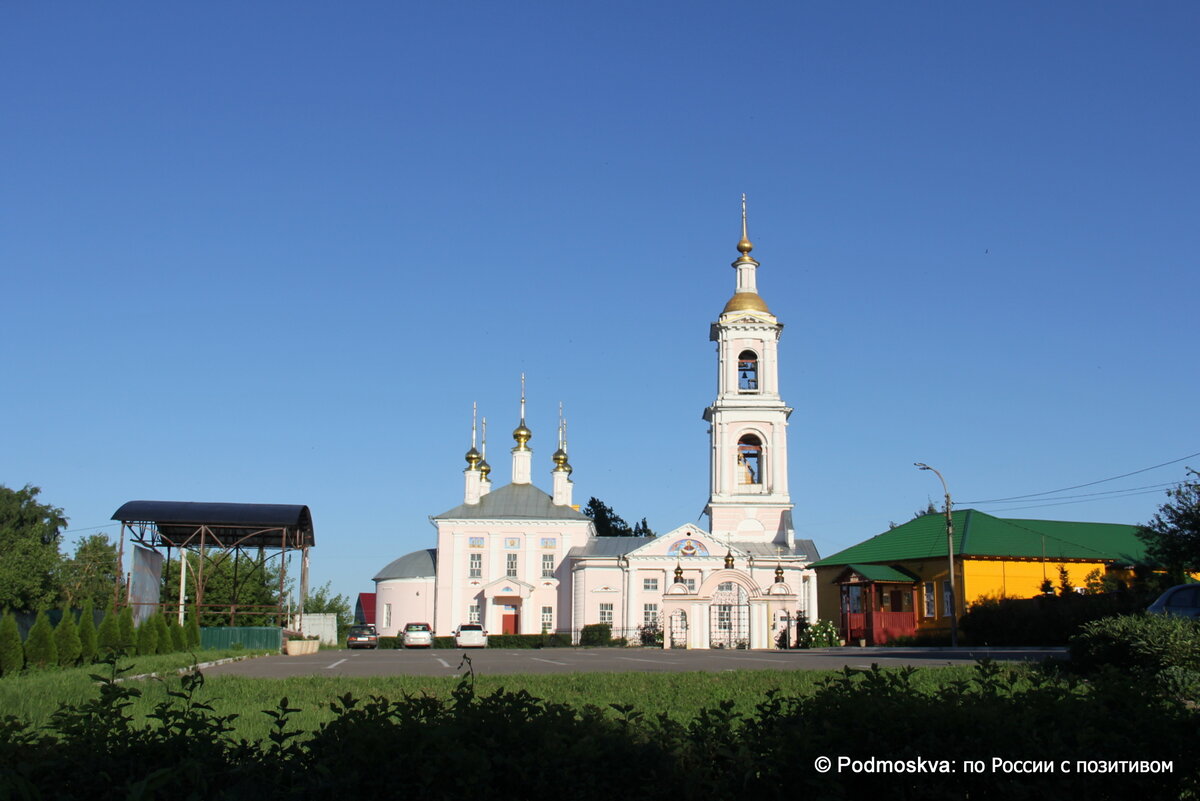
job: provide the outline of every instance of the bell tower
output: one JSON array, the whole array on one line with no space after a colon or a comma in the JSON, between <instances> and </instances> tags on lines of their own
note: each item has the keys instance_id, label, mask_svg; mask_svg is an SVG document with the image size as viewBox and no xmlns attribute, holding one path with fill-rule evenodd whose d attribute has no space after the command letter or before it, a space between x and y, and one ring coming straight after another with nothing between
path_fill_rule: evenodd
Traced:
<instances>
[{"instance_id":1,"label":"bell tower","mask_svg":"<svg viewBox=\"0 0 1200 801\"><path fill-rule=\"evenodd\" d=\"M760 264L749 255L753 248L747 233L745 194L742 198L742 236L737 245L740 256L731 264L736 272L735 292L710 328L710 340L717 343L717 397L702 415L710 426L710 496L706 509L712 534L725 542L760 542L792 547L794 542L787 471L787 421L792 411L780 397L778 379L778 344L783 328L756 290L756 271Z\"/></svg>"}]
</instances>

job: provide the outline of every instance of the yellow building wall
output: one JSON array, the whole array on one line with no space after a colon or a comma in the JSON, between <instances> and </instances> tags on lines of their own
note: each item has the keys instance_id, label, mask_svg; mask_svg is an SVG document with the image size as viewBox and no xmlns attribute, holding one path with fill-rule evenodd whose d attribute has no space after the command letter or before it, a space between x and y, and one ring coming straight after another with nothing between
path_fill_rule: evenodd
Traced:
<instances>
[{"instance_id":1,"label":"yellow building wall","mask_svg":"<svg viewBox=\"0 0 1200 801\"><path fill-rule=\"evenodd\" d=\"M963 562L965 588L961 595L967 604L986 598L1010 597L1015 598L1028 598L1039 595L1044 581L1049 580L1058 592L1060 565L1066 568L1071 586L1081 588L1085 586L1087 575L1097 569L1104 575L1106 565L1102 562L1074 562L1064 563L1036 560L984 560L968 559Z\"/></svg>"}]
</instances>

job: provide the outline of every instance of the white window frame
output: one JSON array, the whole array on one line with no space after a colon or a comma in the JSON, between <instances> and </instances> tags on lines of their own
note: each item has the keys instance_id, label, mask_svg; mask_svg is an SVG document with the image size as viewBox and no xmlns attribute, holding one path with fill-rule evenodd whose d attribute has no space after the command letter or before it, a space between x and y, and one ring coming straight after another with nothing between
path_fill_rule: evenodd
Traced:
<instances>
[{"instance_id":1,"label":"white window frame","mask_svg":"<svg viewBox=\"0 0 1200 801\"><path fill-rule=\"evenodd\" d=\"M553 616L554 610L553 606L541 606L541 626L543 632L552 632L554 624Z\"/></svg>"},{"instance_id":2,"label":"white window frame","mask_svg":"<svg viewBox=\"0 0 1200 801\"><path fill-rule=\"evenodd\" d=\"M648 626L656 626L659 621L659 605L656 603L645 603L643 606L643 625Z\"/></svg>"},{"instance_id":3,"label":"white window frame","mask_svg":"<svg viewBox=\"0 0 1200 801\"><path fill-rule=\"evenodd\" d=\"M544 553L542 556L542 572L541 574L543 578L553 578L554 574L554 555L549 553Z\"/></svg>"},{"instance_id":4,"label":"white window frame","mask_svg":"<svg viewBox=\"0 0 1200 801\"><path fill-rule=\"evenodd\" d=\"M483 555L480 553L469 553L468 578L482 578Z\"/></svg>"},{"instance_id":5,"label":"white window frame","mask_svg":"<svg viewBox=\"0 0 1200 801\"><path fill-rule=\"evenodd\" d=\"M480 624L482 620L481 606L479 602L474 602L468 608L468 623Z\"/></svg>"},{"instance_id":6,"label":"white window frame","mask_svg":"<svg viewBox=\"0 0 1200 801\"><path fill-rule=\"evenodd\" d=\"M933 618L937 616L936 603L936 591L934 582L924 582L923 587L923 595L924 617L929 618Z\"/></svg>"},{"instance_id":7,"label":"white window frame","mask_svg":"<svg viewBox=\"0 0 1200 801\"><path fill-rule=\"evenodd\" d=\"M643 579L643 591L657 592L659 589L658 577L647 577Z\"/></svg>"},{"instance_id":8,"label":"white window frame","mask_svg":"<svg viewBox=\"0 0 1200 801\"><path fill-rule=\"evenodd\" d=\"M599 623L605 623L612 624L614 620L614 605L611 603L600 603L599 608Z\"/></svg>"}]
</instances>

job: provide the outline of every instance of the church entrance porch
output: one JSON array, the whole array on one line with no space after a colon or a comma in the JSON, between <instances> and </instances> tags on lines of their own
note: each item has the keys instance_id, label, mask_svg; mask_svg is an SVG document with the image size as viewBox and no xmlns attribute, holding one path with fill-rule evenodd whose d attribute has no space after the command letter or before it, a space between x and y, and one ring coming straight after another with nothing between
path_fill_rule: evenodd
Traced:
<instances>
[{"instance_id":1,"label":"church entrance porch","mask_svg":"<svg viewBox=\"0 0 1200 801\"><path fill-rule=\"evenodd\" d=\"M482 594L488 603L484 624L485 630L507 634L520 634L524 630L533 630L533 624L522 625L522 615L525 600L530 598L534 588L529 584L513 577L505 577L485 585Z\"/></svg>"},{"instance_id":2,"label":"church entrance porch","mask_svg":"<svg viewBox=\"0 0 1200 801\"><path fill-rule=\"evenodd\" d=\"M501 619L501 634L519 634L519 605L513 605L505 604L500 607Z\"/></svg>"},{"instance_id":3,"label":"church entrance porch","mask_svg":"<svg viewBox=\"0 0 1200 801\"><path fill-rule=\"evenodd\" d=\"M749 595L743 586L732 581L719 583L717 590L713 595L709 608L709 648L748 648L750 643L750 614Z\"/></svg>"}]
</instances>

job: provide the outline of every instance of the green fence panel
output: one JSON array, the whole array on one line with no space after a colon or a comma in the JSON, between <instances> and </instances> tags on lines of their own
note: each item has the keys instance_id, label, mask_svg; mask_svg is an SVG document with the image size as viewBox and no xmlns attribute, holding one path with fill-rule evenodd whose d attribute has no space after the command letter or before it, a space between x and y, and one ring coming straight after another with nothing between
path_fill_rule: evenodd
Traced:
<instances>
[{"instance_id":1,"label":"green fence panel","mask_svg":"<svg viewBox=\"0 0 1200 801\"><path fill-rule=\"evenodd\" d=\"M281 627L201 627L201 649L230 649L238 646L252 650L281 650L283 641Z\"/></svg>"}]
</instances>

